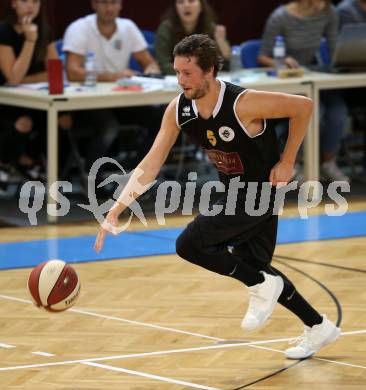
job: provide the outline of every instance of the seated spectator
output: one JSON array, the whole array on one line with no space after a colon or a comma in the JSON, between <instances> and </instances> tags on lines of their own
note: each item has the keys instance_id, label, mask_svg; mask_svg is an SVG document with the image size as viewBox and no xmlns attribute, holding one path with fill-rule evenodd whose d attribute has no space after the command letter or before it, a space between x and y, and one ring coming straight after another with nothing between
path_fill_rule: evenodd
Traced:
<instances>
[{"instance_id":1,"label":"seated spectator","mask_svg":"<svg viewBox=\"0 0 366 390\"><path fill-rule=\"evenodd\" d=\"M215 24L215 18L212 8L208 5L207 0L171 0L171 5L169 9L166 13L156 33L155 42L156 57L163 74L175 74L173 67L173 59L172 55L174 46L183 38L191 34L206 34L211 38L215 40L220 51L225 61L224 69L228 69L228 65L231 53L231 49L226 37L226 30L225 26Z\"/></svg>"},{"instance_id":2,"label":"seated spectator","mask_svg":"<svg viewBox=\"0 0 366 390\"><path fill-rule=\"evenodd\" d=\"M92 0L91 5L95 13L81 18L73 22L66 30L63 42L63 49L66 53L66 67L69 80L74 81L84 81L86 74L84 66L85 59L88 52L94 52L96 65L97 81L115 81L119 79L132 76L134 72L128 67L131 54L147 74L155 74L160 73L159 67L147 49L147 44L142 34L133 21L119 17L122 7L122 0ZM87 147L86 166L88 170L97 158L108 155L120 131L121 124L140 124L146 131L139 138L140 145L136 146L140 156L149 148L156 133L160 127L162 111L155 107L150 106L146 107L135 107L77 112L76 121L90 126L92 139Z\"/></svg>"},{"instance_id":3,"label":"seated spectator","mask_svg":"<svg viewBox=\"0 0 366 390\"><path fill-rule=\"evenodd\" d=\"M115 81L121 78L130 76L134 74L132 70L128 68L131 54L132 54L144 70L144 73L160 73L159 67L147 49L147 44L141 32L132 20L118 17L122 9L122 0L92 0L91 4L95 13L79 19L74 22L67 28L64 38L63 49L67 54L67 68L68 76L71 81L79 81L85 79L85 74L84 63L85 57L90 51L95 53L97 69L97 77L99 81Z\"/></svg>"},{"instance_id":4,"label":"seated spectator","mask_svg":"<svg viewBox=\"0 0 366 390\"><path fill-rule=\"evenodd\" d=\"M346 24L351 24L366 23L366 0L342 0L337 6L337 10L339 17L339 24L340 28Z\"/></svg>"},{"instance_id":5,"label":"seated spectator","mask_svg":"<svg viewBox=\"0 0 366 390\"><path fill-rule=\"evenodd\" d=\"M363 160L364 170L366 170L366 123L365 92L365 88L359 88L355 89L348 89L344 90L344 96L349 107L354 127L364 130L364 156ZM344 25L355 24L365 24L366 29L366 0L342 0L337 6L337 10L339 18L339 24L340 26L339 31Z\"/></svg>"},{"instance_id":6,"label":"seated spectator","mask_svg":"<svg viewBox=\"0 0 366 390\"><path fill-rule=\"evenodd\" d=\"M275 9L267 21L264 32L258 61L261 65L274 67L275 63L272 54L276 36L280 35L284 37L286 48L286 55L285 62L288 67L295 68L301 65L307 66L316 63L317 54L319 50L322 36L327 37L330 53L334 51L338 28L337 19L337 14L330 0L295 0L286 5L282 5ZM337 167L336 157L346 127L348 111L340 92L332 91L321 91L320 98L320 134L321 156L321 174L324 179L331 181L349 181L348 177ZM278 132L283 134L284 126L278 125Z\"/></svg>"},{"instance_id":7,"label":"seated spectator","mask_svg":"<svg viewBox=\"0 0 366 390\"><path fill-rule=\"evenodd\" d=\"M0 85L15 85L21 83L43 82L48 80L46 65L47 60L58 58L55 45L51 40L45 17L44 2L40 0L9 0L6 11L6 21L0 25ZM45 140L46 116L42 111L0 105L0 169L5 170L15 166L24 173L32 178L36 178L40 169L40 162L39 157L41 152L45 152ZM63 129L71 129L72 121L70 115L64 114L59 117L59 126Z\"/></svg>"}]
</instances>

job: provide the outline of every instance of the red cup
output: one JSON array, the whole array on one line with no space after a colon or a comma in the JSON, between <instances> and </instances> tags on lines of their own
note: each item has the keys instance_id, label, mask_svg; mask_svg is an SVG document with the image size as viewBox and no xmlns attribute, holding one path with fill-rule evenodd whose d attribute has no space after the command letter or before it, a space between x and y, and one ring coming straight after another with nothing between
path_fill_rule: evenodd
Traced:
<instances>
[{"instance_id":1,"label":"red cup","mask_svg":"<svg viewBox=\"0 0 366 390\"><path fill-rule=\"evenodd\" d=\"M49 59L48 62L48 74L49 90L49 94L53 95L54 94L63 94L63 65L61 60L59 59Z\"/></svg>"}]
</instances>

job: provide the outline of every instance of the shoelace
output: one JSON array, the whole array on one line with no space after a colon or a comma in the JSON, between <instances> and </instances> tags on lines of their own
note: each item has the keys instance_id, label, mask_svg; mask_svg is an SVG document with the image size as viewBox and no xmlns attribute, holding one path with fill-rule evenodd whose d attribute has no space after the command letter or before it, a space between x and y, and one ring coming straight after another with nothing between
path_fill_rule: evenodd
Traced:
<instances>
[{"instance_id":1,"label":"shoelace","mask_svg":"<svg viewBox=\"0 0 366 390\"><path fill-rule=\"evenodd\" d=\"M303 334L298 337L293 339L290 342L289 340L289 344L296 344L297 347L300 347L304 349L313 349L313 345L310 339L308 330L305 330Z\"/></svg>"}]
</instances>

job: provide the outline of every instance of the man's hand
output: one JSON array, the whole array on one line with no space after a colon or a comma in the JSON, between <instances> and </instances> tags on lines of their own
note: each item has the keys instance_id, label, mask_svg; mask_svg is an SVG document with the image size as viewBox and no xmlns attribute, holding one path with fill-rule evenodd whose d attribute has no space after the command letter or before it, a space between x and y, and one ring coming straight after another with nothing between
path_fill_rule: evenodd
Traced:
<instances>
[{"instance_id":1,"label":"man's hand","mask_svg":"<svg viewBox=\"0 0 366 390\"><path fill-rule=\"evenodd\" d=\"M118 233L118 217L119 213L116 213L113 209L108 212L108 213L97 235L96 240L94 246L94 250L99 253L103 247L105 239L107 232L109 232L115 235L119 234Z\"/></svg>"},{"instance_id":2,"label":"man's hand","mask_svg":"<svg viewBox=\"0 0 366 390\"><path fill-rule=\"evenodd\" d=\"M285 64L290 68L299 68L300 66L300 65L297 60L292 57L289 56L285 58Z\"/></svg>"},{"instance_id":3,"label":"man's hand","mask_svg":"<svg viewBox=\"0 0 366 390\"><path fill-rule=\"evenodd\" d=\"M117 81L119 79L125 78L129 78L137 74L136 73L136 72L130 69L125 69L125 70L114 73L112 77L113 79L113 81Z\"/></svg>"},{"instance_id":4,"label":"man's hand","mask_svg":"<svg viewBox=\"0 0 366 390\"><path fill-rule=\"evenodd\" d=\"M272 186L280 187L285 185L289 182L293 175L294 163L284 162L286 161L280 161L272 168L269 179L272 184Z\"/></svg>"},{"instance_id":5,"label":"man's hand","mask_svg":"<svg viewBox=\"0 0 366 390\"><path fill-rule=\"evenodd\" d=\"M26 16L22 19L22 23L21 25L26 41L31 42L36 42L38 38L38 27L37 25L32 23L32 21L31 17L27 16Z\"/></svg>"},{"instance_id":6,"label":"man's hand","mask_svg":"<svg viewBox=\"0 0 366 390\"><path fill-rule=\"evenodd\" d=\"M153 62L151 63L145 67L144 72L144 74L161 74L161 71L157 63L155 62Z\"/></svg>"}]
</instances>

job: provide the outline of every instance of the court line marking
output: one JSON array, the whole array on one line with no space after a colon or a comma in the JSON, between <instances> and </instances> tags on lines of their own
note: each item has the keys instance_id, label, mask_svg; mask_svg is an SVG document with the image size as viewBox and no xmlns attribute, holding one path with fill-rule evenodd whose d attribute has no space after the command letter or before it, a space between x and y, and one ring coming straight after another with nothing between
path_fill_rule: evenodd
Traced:
<instances>
[{"instance_id":1,"label":"court line marking","mask_svg":"<svg viewBox=\"0 0 366 390\"><path fill-rule=\"evenodd\" d=\"M0 343L0 348L8 349L12 349L17 347L16 346L3 343Z\"/></svg>"},{"instance_id":2,"label":"court line marking","mask_svg":"<svg viewBox=\"0 0 366 390\"><path fill-rule=\"evenodd\" d=\"M342 362L334 360L316 357L317 356L312 356L311 359L322 361L323 361L340 365L349 366L349 367L366 369L366 366L358 365L345 362ZM261 349L274 351L277 352L285 353L286 352L274 349L266 348L268 347L255 346L255 348Z\"/></svg>"},{"instance_id":3,"label":"court line marking","mask_svg":"<svg viewBox=\"0 0 366 390\"><path fill-rule=\"evenodd\" d=\"M107 357L90 359L66 361L42 364L40 365L28 365L0 368L0 371L6 371L18 369L40 367L47 366L71 364L109 360L120 359L173 353L190 352L200 350L205 350L238 346L248 346L254 348L268 350L281 353L284 353L284 351L274 349L266 347L262 347L258 344L264 344L274 342L282 342L295 339L293 337L281 339L258 341L230 344L224 344L211 346L162 351L156 352L151 352L138 354L122 355ZM168 330L172 332L188 334L204 338L212 339L216 341L226 341L225 339L208 336L197 333L182 331L172 328L163 327L146 323L123 319L118 317L103 315L76 309L70 309L67 311L72 311L77 313L94 316L106 319L135 324L164 330ZM335 364L346 365L352 367L366 369L366 366L356 365L321 358L313 357L313 359L330 362ZM0 295L0 298L29 304L33 304L33 301L8 296L4 295ZM347 336L348 335L366 333L366 330L358 330L360 331L344 332L340 334Z\"/></svg>"},{"instance_id":4,"label":"court line marking","mask_svg":"<svg viewBox=\"0 0 366 390\"><path fill-rule=\"evenodd\" d=\"M35 355L47 357L52 357L56 355L51 353L39 351L36 351L31 353L34 355Z\"/></svg>"},{"instance_id":5,"label":"court line marking","mask_svg":"<svg viewBox=\"0 0 366 390\"><path fill-rule=\"evenodd\" d=\"M131 320L113 316L104 315L96 313L78 309L69 309L69 311L82 314L101 318L106 319L110 319L116 321L127 323L133 325L137 325L167 331L175 333L184 334L212 340L217 341L225 341L225 339L215 337L187 331L185 331L169 327L162 326L153 324Z\"/></svg>"},{"instance_id":6,"label":"court line marking","mask_svg":"<svg viewBox=\"0 0 366 390\"><path fill-rule=\"evenodd\" d=\"M200 385L188 382L165 377L132 370L101 364L90 362L86 362L81 364L106 369L114 371L121 372L137 376L140 376L151 379L155 379L161 381L185 386L199 389L210 390L220 390L219 388Z\"/></svg>"},{"instance_id":7,"label":"court line marking","mask_svg":"<svg viewBox=\"0 0 366 390\"><path fill-rule=\"evenodd\" d=\"M0 372L3 371L8 371L20 369L41 367L56 366L72 364L76 364L90 362L97 362L111 360L117 360L134 358L150 356L167 355L171 354L180 353L200 351L218 349L223 349L239 347L244 346L251 346L260 343L264 344L271 340L267 340L266 341L248 342L228 344L209 345L209 346L196 347L177 349L148 352L132 354L117 355L104 357L100 357L85 359L62 361L47 363L24 365L15 366L9 367L4 367L0 368ZM283 353L283 351L272 349L269 350ZM260 348L268 350L269 348L258 347ZM271 342L278 342L278 340L273 340Z\"/></svg>"},{"instance_id":8,"label":"court line marking","mask_svg":"<svg viewBox=\"0 0 366 390\"><path fill-rule=\"evenodd\" d=\"M61 361L49 363L25 365L6 367L0 368L0 371L10 371L22 369L57 366L94 362L98 362L110 360L118 360L142 357L164 355L179 353L193 352L217 349L223 349L247 346L259 349L268 350L284 354L284 351L272 348L264 347L257 344L265 344L269 342L277 342L287 340L285 339L278 339L276 340L269 340L252 342L227 344L213 345L208 346L187 348L170 350L166 350L133 354L109 356L107 357L101 357L75 360ZM358 365L326 359L315 357L311 357L313 359L358 368L366 369L366 366Z\"/></svg>"},{"instance_id":9,"label":"court line marking","mask_svg":"<svg viewBox=\"0 0 366 390\"><path fill-rule=\"evenodd\" d=\"M328 362L333 363L339 365L350 366L348 367L359 368L366 369L366 366L358 365L345 362L343 362L327 359L324 358L312 357L312 359Z\"/></svg>"},{"instance_id":10,"label":"court line marking","mask_svg":"<svg viewBox=\"0 0 366 390\"><path fill-rule=\"evenodd\" d=\"M177 333L209 339L216 341L225 341L225 339L210 336L192 332L186 331L181 330L173 328L156 325L142 322L130 320L118 317L105 315L87 311L73 308L69 308L67 312L73 312L77 313L96 317L106 319L127 323L129 324L142 326ZM7 300L10 300L30 304L34 304L32 301L3 295L0 295L0 298Z\"/></svg>"},{"instance_id":11,"label":"court line marking","mask_svg":"<svg viewBox=\"0 0 366 390\"><path fill-rule=\"evenodd\" d=\"M68 311L86 315L93 316L98 318L109 319L115 321L121 322L148 327L156 329L165 330L176 333L185 334L199 337L216 341L227 341L227 339L219 338L198 333L190 332L168 327L131 320L113 316L105 315L84 310L70 308ZM30 300L28 300L4 295L0 295L1 299L16 301L29 304L35 304ZM366 330L356 330L358 331L342 332L341 335L344 336L358 334L362 334L366 333ZM293 338L289 338L287 339L282 339L287 342Z\"/></svg>"},{"instance_id":12,"label":"court line marking","mask_svg":"<svg viewBox=\"0 0 366 390\"><path fill-rule=\"evenodd\" d=\"M342 337L343 336L346 336L358 334L365 334L366 332L366 330L359 330L357 331L341 332Z\"/></svg>"}]
</instances>

